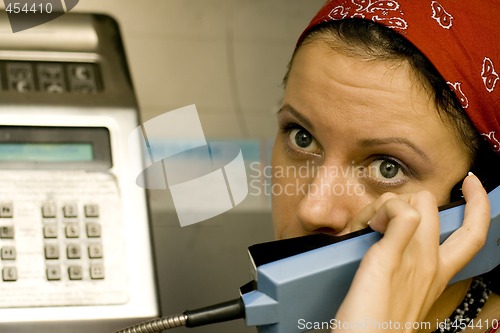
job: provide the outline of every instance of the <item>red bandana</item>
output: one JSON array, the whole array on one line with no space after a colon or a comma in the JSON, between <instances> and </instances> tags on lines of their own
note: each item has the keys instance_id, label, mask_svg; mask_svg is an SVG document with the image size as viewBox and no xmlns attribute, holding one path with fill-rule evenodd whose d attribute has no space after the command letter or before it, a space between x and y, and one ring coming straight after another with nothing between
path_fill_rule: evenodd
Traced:
<instances>
[{"instance_id":1,"label":"red bandana","mask_svg":"<svg viewBox=\"0 0 500 333\"><path fill-rule=\"evenodd\" d=\"M321 9L308 26L301 37L310 29L320 23L347 18L362 18L372 20L400 33L416 46L431 61L453 90L477 129L489 142L493 150L500 154L500 128L499 124L500 106L500 25L497 20L500 13L500 0L329 0Z\"/></svg>"}]
</instances>

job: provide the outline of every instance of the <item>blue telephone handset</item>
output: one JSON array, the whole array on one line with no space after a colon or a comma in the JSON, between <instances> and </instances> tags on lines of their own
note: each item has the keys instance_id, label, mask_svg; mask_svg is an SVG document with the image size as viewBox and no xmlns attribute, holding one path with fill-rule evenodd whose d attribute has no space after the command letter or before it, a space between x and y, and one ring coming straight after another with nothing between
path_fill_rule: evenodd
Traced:
<instances>
[{"instance_id":1,"label":"blue telephone handset","mask_svg":"<svg viewBox=\"0 0 500 333\"><path fill-rule=\"evenodd\" d=\"M359 232L341 237L322 235L307 236L294 239L258 244L249 248L250 257L254 265L255 281L241 288L247 325L258 326L261 333L286 333L303 332L308 330L306 323L322 323L329 322L343 300L361 260L368 248L381 238L380 234L367 229ZM469 264L452 279L451 283L459 281L491 271L500 264L500 185L488 194L491 205L491 222L486 243L482 249ZM441 243L462 225L465 204L440 210Z\"/></svg>"}]
</instances>

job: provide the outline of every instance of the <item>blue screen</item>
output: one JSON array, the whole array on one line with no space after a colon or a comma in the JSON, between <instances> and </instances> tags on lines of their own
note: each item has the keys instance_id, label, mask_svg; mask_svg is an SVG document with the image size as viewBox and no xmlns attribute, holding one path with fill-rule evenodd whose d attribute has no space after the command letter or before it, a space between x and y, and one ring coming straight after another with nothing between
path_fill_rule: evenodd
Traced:
<instances>
[{"instance_id":1,"label":"blue screen","mask_svg":"<svg viewBox=\"0 0 500 333\"><path fill-rule=\"evenodd\" d=\"M92 161L94 156L92 144L88 143L0 143L0 161L7 162L77 162Z\"/></svg>"}]
</instances>

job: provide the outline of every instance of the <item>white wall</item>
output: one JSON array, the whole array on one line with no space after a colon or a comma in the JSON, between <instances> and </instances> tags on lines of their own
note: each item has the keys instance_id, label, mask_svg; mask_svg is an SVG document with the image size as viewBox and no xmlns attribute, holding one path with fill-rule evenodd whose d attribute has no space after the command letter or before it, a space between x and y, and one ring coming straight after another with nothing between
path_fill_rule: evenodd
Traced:
<instances>
[{"instance_id":1,"label":"white wall","mask_svg":"<svg viewBox=\"0 0 500 333\"><path fill-rule=\"evenodd\" d=\"M324 0L117 0L81 0L74 10L82 12L95 12L109 14L117 20L121 28L128 60L139 103L143 121L176 108L191 104L197 105L205 135L209 139L235 139L248 141L255 154L266 160L268 149L277 129L275 115L281 101L282 89L281 83L297 38ZM172 209L171 200L164 198L165 193L152 191L150 200L156 209ZM269 199L250 197L238 208L260 209L269 207Z\"/></svg>"},{"instance_id":2,"label":"white wall","mask_svg":"<svg viewBox=\"0 0 500 333\"><path fill-rule=\"evenodd\" d=\"M281 81L297 37L324 0L130 0L81 0L74 10L108 13L116 18L121 27L131 70L144 120L181 106L195 103L198 107L207 136L231 138L271 137L274 133L275 127L273 115L281 98Z\"/></svg>"}]
</instances>

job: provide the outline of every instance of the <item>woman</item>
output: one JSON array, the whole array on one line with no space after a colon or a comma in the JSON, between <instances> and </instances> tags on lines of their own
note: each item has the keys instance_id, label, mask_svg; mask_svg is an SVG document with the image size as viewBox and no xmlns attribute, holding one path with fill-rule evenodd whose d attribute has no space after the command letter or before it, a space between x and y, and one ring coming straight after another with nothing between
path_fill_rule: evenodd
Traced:
<instances>
[{"instance_id":1,"label":"woman","mask_svg":"<svg viewBox=\"0 0 500 333\"><path fill-rule=\"evenodd\" d=\"M499 144L500 82L495 66L500 70L499 27L493 17L500 12L499 1L411 0L331 0L316 15L299 40L286 77L283 102L278 115L279 130L273 152L273 188L280 186L287 189L286 194L273 196L273 217L277 239L317 233L341 235L370 226L385 236L367 252L348 293L335 318L343 322L413 323L431 323L433 328L425 327L420 331L460 331L467 322L466 332L486 332L493 329L500 317L500 297L490 291L496 286L486 279L467 280L448 286L449 280L472 259L484 242L489 224L489 201L478 177L493 187L499 184L494 170L499 170ZM454 200L460 186L467 204L463 225L440 247L438 207ZM294 168L309 169L308 174L289 172ZM377 331L377 327L368 327L369 332Z\"/></svg>"}]
</instances>

